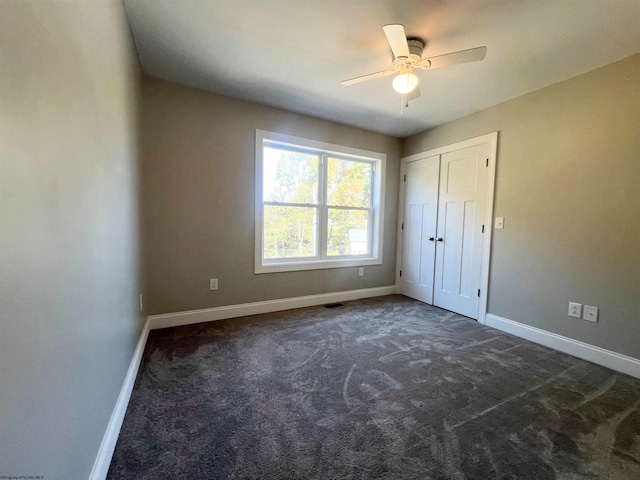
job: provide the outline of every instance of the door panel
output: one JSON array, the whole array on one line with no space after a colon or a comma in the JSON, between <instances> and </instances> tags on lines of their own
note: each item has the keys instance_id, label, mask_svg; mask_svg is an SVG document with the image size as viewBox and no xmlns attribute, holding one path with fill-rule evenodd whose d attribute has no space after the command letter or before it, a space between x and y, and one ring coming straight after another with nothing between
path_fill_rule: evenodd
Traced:
<instances>
[{"instance_id":1,"label":"door panel","mask_svg":"<svg viewBox=\"0 0 640 480\"><path fill-rule=\"evenodd\" d=\"M405 246L405 250L406 258L411 259L420 259L422 246L422 232L421 234L422 225L420 205L414 203L407 206L408 211L405 217ZM406 282L415 283L419 281L420 273L420 261L408 261L403 264L403 278Z\"/></svg>"},{"instance_id":2,"label":"door panel","mask_svg":"<svg viewBox=\"0 0 640 480\"><path fill-rule=\"evenodd\" d=\"M441 210L441 221L437 231L438 241L436 248L437 255L435 276L440 286L440 291L448 293L452 293L455 280L455 259L453 258L454 250L450 248L444 248L444 241L438 240L441 238L452 239L455 237L457 216L456 211L457 206L455 202L443 202Z\"/></svg>"},{"instance_id":3,"label":"door panel","mask_svg":"<svg viewBox=\"0 0 640 480\"><path fill-rule=\"evenodd\" d=\"M471 297L473 289L475 285L473 281L472 274L474 255L473 245L476 240L476 232L474 228L475 220L475 212L476 202L468 201L464 203L464 216L462 230L461 265L460 270L459 294L467 298Z\"/></svg>"},{"instance_id":4,"label":"door panel","mask_svg":"<svg viewBox=\"0 0 640 480\"><path fill-rule=\"evenodd\" d=\"M485 164L489 150L488 143L447 153L441 156L439 205L437 235L443 239L436 247L435 284L433 299L434 305L478 319L478 293L482 263L482 227L488 182L488 169Z\"/></svg>"},{"instance_id":5,"label":"door panel","mask_svg":"<svg viewBox=\"0 0 640 480\"><path fill-rule=\"evenodd\" d=\"M439 175L439 156L434 156L408 163L406 169L405 202L402 266L402 274L400 281L402 293L410 297L429 303L433 302L434 256L435 252L435 241L430 241L428 237L435 237L436 230Z\"/></svg>"},{"instance_id":6,"label":"door panel","mask_svg":"<svg viewBox=\"0 0 640 480\"><path fill-rule=\"evenodd\" d=\"M449 193L465 192L475 190L476 186L476 171L475 167L476 157L473 156L449 161L446 186L446 192Z\"/></svg>"}]
</instances>

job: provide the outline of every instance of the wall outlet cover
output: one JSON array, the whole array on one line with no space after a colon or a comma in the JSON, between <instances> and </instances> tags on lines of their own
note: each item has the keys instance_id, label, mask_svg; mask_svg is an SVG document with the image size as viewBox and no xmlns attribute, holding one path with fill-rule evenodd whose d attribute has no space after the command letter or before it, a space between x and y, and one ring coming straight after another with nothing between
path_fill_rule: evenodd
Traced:
<instances>
[{"instance_id":1,"label":"wall outlet cover","mask_svg":"<svg viewBox=\"0 0 640 480\"><path fill-rule=\"evenodd\" d=\"M579 318L581 318L582 310L582 304L571 302L569 304L569 308L568 315L572 317Z\"/></svg>"},{"instance_id":2,"label":"wall outlet cover","mask_svg":"<svg viewBox=\"0 0 640 480\"><path fill-rule=\"evenodd\" d=\"M581 317L585 320L593 322L597 322L598 316L598 308L593 306L586 305L584 306L583 317Z\"/></svg>"},{"instance_id":3,"label":"wall outlet cover","mask_svg":"<svg viewBox=\"0 0 640 480\"><path fill-rule=\"evenodd\" d=\"M213 291L218 290L218 279L216 278L212 279L210 279L210 286L209 284L210 291Z\"/></svg>"}]
</instances>

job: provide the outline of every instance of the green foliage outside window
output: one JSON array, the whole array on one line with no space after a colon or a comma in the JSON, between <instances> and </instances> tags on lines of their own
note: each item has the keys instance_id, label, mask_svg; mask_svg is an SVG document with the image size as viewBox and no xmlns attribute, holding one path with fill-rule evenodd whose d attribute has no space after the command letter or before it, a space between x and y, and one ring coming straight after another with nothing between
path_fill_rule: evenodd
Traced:
<instances>
[{"instance_id":1,"label":"green foliage outside window","mask_svg":"<svg viewBox=\"0 0 640 480\"><path fill-rule=\"evenodd\" d=\"M322 207L320 201L322 194L320 190L320 155L265 146L263 160L263 200L270 203L264 204L264 221L263 246L265 259L314 257L318 255L317 226ZM370 219L372 168L370 163L328 157L326 174L326 213L327 219L326 234L327 256L362 255L370 253L369 226ZM331 206L350 207L356 208L331 208Z\"/></svg>"}]
</instances>

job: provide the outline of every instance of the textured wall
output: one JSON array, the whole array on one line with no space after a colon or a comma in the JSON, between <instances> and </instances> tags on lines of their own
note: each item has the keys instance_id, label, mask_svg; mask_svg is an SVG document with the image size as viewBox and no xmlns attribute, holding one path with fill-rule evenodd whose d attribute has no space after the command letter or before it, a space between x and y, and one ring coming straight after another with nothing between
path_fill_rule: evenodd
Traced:
<instances>
[{"instance_id":1,"label":"textured wall","mask_svg":"<svg viewBox=\"0 0 640 480\"><path fill-rule=\"evenodd\" d=\"M114 1L86 2L0 1L0 244L0 476L41 475L48 480L88 479L142 326L137 312L138 278L138 199L136 149L136 123L140 73L121 3Z\"/></svg>"},{"instance_id":2,"label":"textured wall","mask_svg":"<svg viewBox=\"0 0 640 480\"><path fill-rule=\"evenodd\" d=\"M152 314L172 312L273 299L395 284L395 251L400 139L230 98L145 77L142 89L142 150L146 256L149 310ZM298 272L254 274L254 210L255 132L256 128L385 153L387 157L384 248L382 265L365 267L365 277L358 277L356 267ZM219 278L220 290L213 292L208 290L208 278Z\"/></svg>"},{"instance_id":3,"label":"textured wall","mask_svg":"<svg viewBox=\"0 0 640 480\"><path fill-rule=\"evenodd\" d=\"M640 54L624 60L548 87L406 139L402 155L409 155L494 131L499 131L496 189L494 214L505 217L505 229L494 231L488 312L618 352L640 358L640 135ZM599 322L595 324L566 316L570 301L597 306L600 310Z\"/></svg>"}]
</instances>

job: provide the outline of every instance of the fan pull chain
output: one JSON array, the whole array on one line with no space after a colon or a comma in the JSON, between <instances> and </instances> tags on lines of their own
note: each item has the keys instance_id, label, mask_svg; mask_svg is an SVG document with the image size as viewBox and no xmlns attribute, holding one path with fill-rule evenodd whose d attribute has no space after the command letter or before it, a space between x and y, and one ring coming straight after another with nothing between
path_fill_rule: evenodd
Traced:
<instances>
[{"instance_id":1,"label":"fan pull chain","mask_svg":"<svg viewBox=\"0 0 640 480\"><path fill-rule=\"evenodd\" d=\"M406 94L401 94L401 98L400 96L401 101L401 105L400 112L402 116L404 112L404 108L408 108L409 106L408 99L408 95Z\"/></svg>"}]
</instances>

